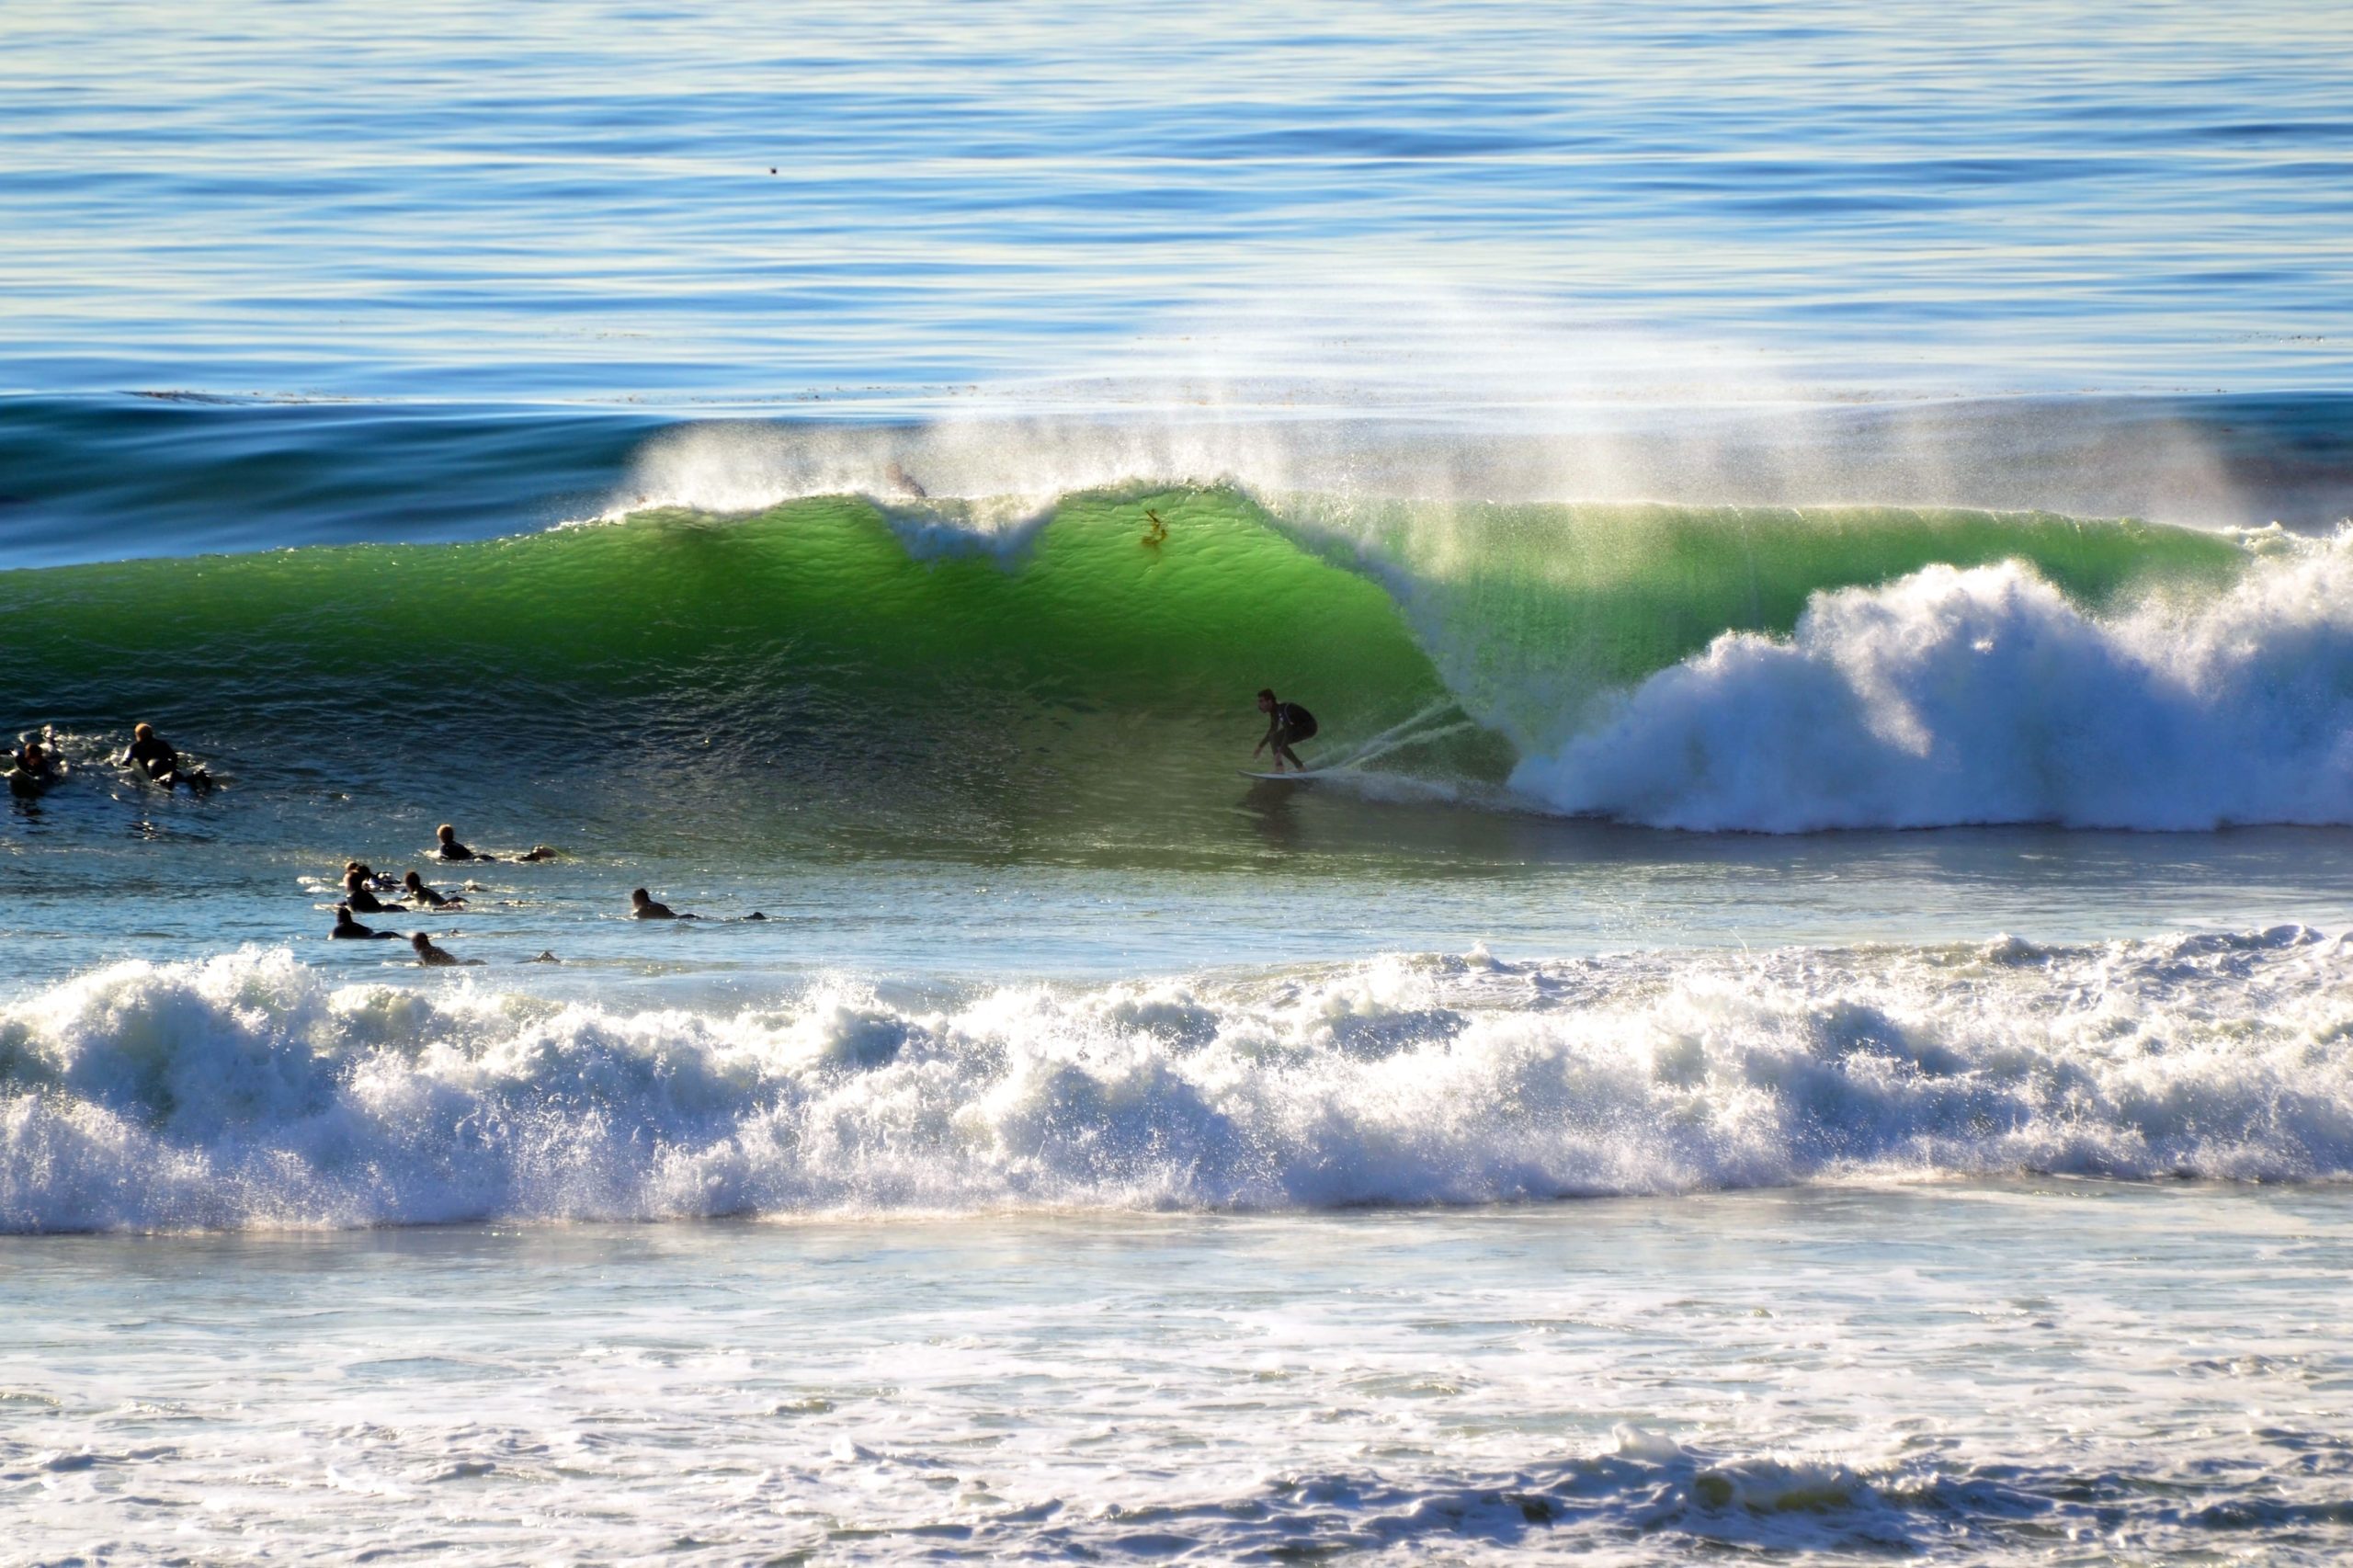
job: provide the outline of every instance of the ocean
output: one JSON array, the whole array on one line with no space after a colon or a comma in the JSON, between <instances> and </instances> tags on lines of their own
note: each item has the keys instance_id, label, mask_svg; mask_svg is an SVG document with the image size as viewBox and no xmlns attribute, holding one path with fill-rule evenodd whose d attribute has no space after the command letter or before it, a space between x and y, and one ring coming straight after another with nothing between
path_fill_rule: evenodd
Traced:
<instances>
[{"instance_id":1,"label":"ocean","mask_svg":"<svg viewBox=\"0 0 2353 1568\"><path fill-rule=\"evenodd\" d=\"M946 1559L2333 1563L2353 1551L2353 16L2336 6L1163 6L87 5L0 11L0 719L64 760L0 820L0 1561L888 1562ZM327 936L350 858L465 901L358 917L463 960ZM1254 779L1261 687L1314 710L1306 779ZM112 764L141 721L209 770L210 789L161 789ZM636 887L699 919L630 919ZM495 859L435 860L439 824Z\"/></svg>"}]
</instances>

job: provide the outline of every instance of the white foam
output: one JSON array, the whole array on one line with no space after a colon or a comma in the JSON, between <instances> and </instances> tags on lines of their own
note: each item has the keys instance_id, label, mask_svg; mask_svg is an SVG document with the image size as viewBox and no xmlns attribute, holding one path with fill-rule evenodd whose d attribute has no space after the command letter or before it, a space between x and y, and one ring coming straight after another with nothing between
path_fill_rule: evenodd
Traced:
<instances>
[{"instance_id":1,"label":"white foam","mask_svg":"<svg viewBox=\"0 0 2353 1568\"><path fill-rule=\"evenodd\" d=\"M821 987L782 1010L616 1012L473 987L335 986L278 951L176 965L121 964L22 999L0 1012L0 1228L334 1226L450 1220L1018 1207L1317 1207L1370 1202L1465 1202L2022 1169L2303 1179L2353 1172L2353 1064L2338 1036L2353 1012L2353 965L2343 944L2292 926L2271 934L2089 948L1626 958L1553 964L1408 958L1241 983L1003 988L935 1013L892 1009L851 985Z\"/></svg>"},{"instance_id":2,"label":"white foam","mask_svg":"<svg viewBox=\"0 0 2353 1568\"><path fill-rule=\"evenodd\" d=\"M1550 807L1682 828L1773 831L2023 822L2167 830L2255 823L2353 823L2353 533L2297 548L2276 540L2227 592L2149 601L2106 618L2087 612L2018 562L1967 571L1935 565L1884 586L1817 593L1790 638L1732 632L1621 697L1605 721L1516 770L1514 787Z\"/></svg>"}]
</instances>

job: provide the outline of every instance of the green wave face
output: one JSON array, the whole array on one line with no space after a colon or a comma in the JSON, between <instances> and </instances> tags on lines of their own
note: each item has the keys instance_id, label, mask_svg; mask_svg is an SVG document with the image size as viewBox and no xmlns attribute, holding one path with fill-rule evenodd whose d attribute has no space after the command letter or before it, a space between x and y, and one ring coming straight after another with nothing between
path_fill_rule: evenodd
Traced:
<instances>
[{"instance_id":1,"label":"green wave face","mask_svg":"<svg viewBox=\"0 0 2353 1568\"><path fill-rule=\"evenodd\" d=\"M271 554L70 568L0 575L0 611L18 631L0 653L0 678L20 696L19 722L96 731L152 718L177 743L221 757L241 777L369 787L460 804L490 790L537 793L545 810L603 812L639 831L925 841L1024 849L1058 832L1087 841L1166 832L1205 773L1230 786L1264 727L1254 696L1266 684L1313 701L1330 734L1371 733L1444 696L1437 672L1379 585L1299 550L1232 494L1068 500L1027 542L1001 556L972 544L929 559L872 503L820 498L725 522L671 513L479 544L316 548ZM1170 525L1165 542L1143 545L1147 506ZM1492 745L1482 770L1497 777L1510 758Z\"/></svg>"},{"instance_id":2,"label":"green wave face","mask_svg":"<svg viewBox=\"0 0 2353 1568\"><path fill-rule=\"evenodd\" d=\"M1963 513L1336 504L1211 490L1067 496L1042 525L1001 550L940 521L895 516L864 498L815 498L724 521L673 512L479 544L332 547L0 574L0 680L17 696L17 722L100 733L144 717L252 785L343 791L455 812L494 795L539 813L595 817L632 835L1029 853L1147 840L1181 845L1231 812L1262 722L1252 699L1262 685L1309 704L1324 726L1310 755L1328 762L1403 724L1436 737L1387 753L1369 767L1457 786L1500 782L1522 748L1554 743L1580 723L1594 697L1677 661L1731 627L1786 631L1818 589L1887 580L1929 563L2027 559L2070 593L2096 605L2158 584L2199 588L2230 580L2245 554L2229 540L2126 524ZM1165 539L1145 543L1147 509L1166 522Z\"/></svg>"}]
</instances>

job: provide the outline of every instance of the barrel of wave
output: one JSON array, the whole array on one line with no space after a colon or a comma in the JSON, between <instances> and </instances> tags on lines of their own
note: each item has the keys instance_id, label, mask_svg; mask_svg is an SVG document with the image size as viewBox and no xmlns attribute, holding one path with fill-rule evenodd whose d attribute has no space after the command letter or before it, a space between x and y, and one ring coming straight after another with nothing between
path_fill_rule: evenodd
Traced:
<instances>
[{"instance_id":1,"label":"barrel of wave","mask_svg":"<svg viewBox=\"0 0 2353 1568\"><path fill-rule=\"evenodd\" d=\"M1009 539L942 528L851 496L801 500L747 517L653 512L616 523L472 544L351 546L17 573L0 579L0 610L23 632L0 648L0 676L30 710L89 718L158 711L210 754L238 756L246 773L329 771L391 792L433 790L461 770L476 790L556 778L565 811L659 790L674 818L791 801L828 819L888 820L892 829L960 836L1062 832L1118 836L1123 824L1186 810L1189 778L1230 778L1261 728L1253 694L1268 684L1314 706L1335 743L1391 725L1445 696L1439 676L1381 585L1300 549L1246 499L1222 490L1065 497L1044 525ZM1148 546L1148 509L1167 526Z\"/></svg>"}]
</instances>

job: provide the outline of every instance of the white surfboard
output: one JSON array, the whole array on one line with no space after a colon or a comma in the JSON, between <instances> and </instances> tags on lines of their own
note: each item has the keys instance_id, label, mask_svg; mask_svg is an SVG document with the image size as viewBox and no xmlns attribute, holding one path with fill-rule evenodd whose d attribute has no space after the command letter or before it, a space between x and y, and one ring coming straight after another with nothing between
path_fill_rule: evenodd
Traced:
<instances>
[{"instance_id":1,"label":"white surfboard","mask_svg":"<svg viewBox=\"0 0 2353 1568\"><path fill-rule=\"evenodd\" d=\"M1261 772L1244 769L1238 771L1241 777L1256 781L1292 782L1312 780L1331 770L1319 768L1303 771Z\"/></svg>"}]
</instances>

